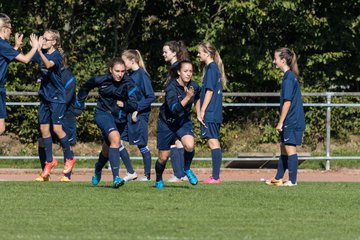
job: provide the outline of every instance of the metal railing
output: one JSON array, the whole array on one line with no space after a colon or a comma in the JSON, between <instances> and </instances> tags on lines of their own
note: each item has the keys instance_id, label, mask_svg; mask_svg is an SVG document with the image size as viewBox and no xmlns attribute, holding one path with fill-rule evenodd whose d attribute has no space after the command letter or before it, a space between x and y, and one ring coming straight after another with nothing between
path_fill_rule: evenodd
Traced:
<instances>
[{"instance_id":1,"label":"metal railing","mask_svg":"<svg viewBox=\"0 0 360 240\"><path fill-rule=\"evenodd\" d=\"M347 97L349 96L360 97L360 92L324 92L322 93L302 93L303 97L326 97L326 103L304 103L304 107L326 107L326 156L299 156L299 160L326 160L326 170L330 170L330 160L342 160L347 159L356 160L360 160L360 156L331 156L331 152L330 148L331 144L331 107L360 107L360 103L331 103L332 97ZM248 92L247 92L241 93L224 93L224 97L280 97L279 93ZM279 107L279 103L223 103L223 107ZM255 160L278 160L278 156L270 157L258 157L235 157L223 158L224 161L248 161ZM38 106L40 102L7 102L7 106ZM8 92L7 96L37 96L38 92ZM37 156L0 156L0 159L37 159ZM99 156L74 156L78 159L97 159ZM193 160L211 160L211 158L200 158L198 157ZM86 103L85 106L96 106L96 103ZM163 103L153 103L152 106L159 107ZM155 96L164 96L164 93L157 92ZM140 157L131 157L131 159L138 160L143 159ZM90 96L97 96L97 93L91 93ZM158 158L154 157L152 158L155 160Z\"/></svg>"}]
</instances>

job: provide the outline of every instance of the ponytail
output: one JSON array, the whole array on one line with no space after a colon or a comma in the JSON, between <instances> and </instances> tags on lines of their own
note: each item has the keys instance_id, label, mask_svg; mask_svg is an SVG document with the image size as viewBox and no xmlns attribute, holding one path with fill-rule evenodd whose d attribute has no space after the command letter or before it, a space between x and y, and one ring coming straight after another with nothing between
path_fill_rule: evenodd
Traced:
<instances>
[{"instance_id":1,"label":"ponytail","mask_svg":"<svg viewBox=\"0 0 360 240\"><path fill-rule=\"evenodd\" d=\"M297 57L294 51L288 48L279 48L274 51L279 53L280 60L281 59L285 59L286 63L290 68L290 70L294 73L298 80L299 80L299 71L297 61Z\"/></svg>"},{"instance_id":2,"label":"ponytail","mask_svg":"<svg viewBox=\"0 0 360 240\"><path fill-rule=\"evenodd\" d=\"M168 46L170 50L171 51L176 53L177 62L178 61L188 61L190 60L188 51L187 50L185 43L181 40L179 41L171 41L165 42L164 46Z\"/></svg>"},{"instance_id":3,"label":"ponytail","mask_svg":"<svg viewBox=\"0 0 360 240\"><path fill-rule=\"evenodd\" d=\"M207 42L202 42L204 43L200 43L200 47L206 52L210 54L211 57L217 65L219 69L221 77L222 84L223 88L225 88L227 83L227 79L226 76L223 62L219 53L216 49L212 44Z\"/></svg>"},{"instance_id":4,"label":"ponytail","mask_svg":"<svg viewBox=\"0 0 360 240\"><path fill-rule=\"evenodd\" d=\"M136 49L127 49L129 50L125 50L122 54L122 56L124 56L130 60L134 60L139 66L140 67L147 73L148 73L146 69L145 64L141 55L140 51L139 51Z\"/></svg>"}]
</instances>

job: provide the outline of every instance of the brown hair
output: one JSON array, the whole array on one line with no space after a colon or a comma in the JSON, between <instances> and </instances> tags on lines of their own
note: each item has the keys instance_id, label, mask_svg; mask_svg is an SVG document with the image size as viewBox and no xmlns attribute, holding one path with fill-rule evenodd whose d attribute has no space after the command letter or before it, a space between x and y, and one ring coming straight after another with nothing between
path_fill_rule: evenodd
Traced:
<instances>
[{"instance_id":1,"label":"brown hair","mask_svg":"<svg viewBox=\"0 0 360 240\"><path fill-rule=\"evenodd\" d=\"M165 42L164 46L168 46L171 51L176 53L177 60L180 61L189 60L189 56L188 52L186 48L186 46L183 41L179 40L181 41L171 41Z\"/></svg>"},{"instance_id":2,"label":"brown hair","mask_svg":"<svg viewBox=\"0 0 360 240\"><path fill-rule=\"evenodd\" d=\"M116 64L120 64L125 66L125 64L123 60L119 57L116 57L112 59L108 62L107 66L108 64L108 68L113 68Z\"/></svg>"},{"instance_id":3,"label":"brown hair","mask_svg":"<svg viewBox=\"0 0 360 240\"><path fill-rule=\"evenodd\" d=\"M299 71L297 61L297 57L294 51L288 48L282 47L284 48L279 48L274 51L279 53L280 60L281 59L285 59L286 63L290 68L291 71L295 74L298 79L299 77Z\"/></svg>"},{"instance_id":4,"label":"brown hair","mask_svg":"<svg viewBox=\"0 0 360 240\"><path fill-rule=\"evenodd\" d=\"M219 53L216 49L211 43L207 42L203 42L198 45L206 52L209 53L211 57L217 65L218 65L221 76L222 83L223 87L225 87L227 82L227 78L226 77L223 63Z\"/></svg>"}]
</instances>

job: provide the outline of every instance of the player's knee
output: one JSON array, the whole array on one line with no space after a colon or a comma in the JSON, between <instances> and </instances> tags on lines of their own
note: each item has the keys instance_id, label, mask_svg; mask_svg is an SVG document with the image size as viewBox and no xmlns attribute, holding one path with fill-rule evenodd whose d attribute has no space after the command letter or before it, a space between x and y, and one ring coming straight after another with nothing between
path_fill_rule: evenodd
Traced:
<instances>
[{"instance_id":1,"label":"player's knee","mask_svg":"<svg viewBox=\"0 0 360 240\"><path fill-rule=\"evenodd\" d=\"M2 135L5 131L5 126L1 126L0 129L0 135Z\"/></svg>"},{"instance_id":2,"label":"player's knee","mask_svg":"<svg viewBox=\"0 0 360 240\"><path fill-rule=\"evenodd\" d=\"M193 143L191 144L184 145L184 147L185 151L190 152L192 152L194 149L194 144Z\"/></svg>"}]
</instances>

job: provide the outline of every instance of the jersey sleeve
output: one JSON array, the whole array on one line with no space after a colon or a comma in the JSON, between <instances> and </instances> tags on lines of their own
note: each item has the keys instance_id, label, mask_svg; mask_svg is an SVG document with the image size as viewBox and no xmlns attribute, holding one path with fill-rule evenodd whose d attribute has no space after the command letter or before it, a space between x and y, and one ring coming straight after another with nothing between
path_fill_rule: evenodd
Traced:
<instances>
[{"instance_id":1,"label":"jersey sleeve","mask_svg":"<svg viewBox=\"0 0 360 240\"><path fill-rule=\"evenodd\" d=\"M205 88L210 90L213 91L216 89L217 79L217 75L215 70L211 68L208 68L204 77Z\"/></svg>"},{"instance_id":2,"label":"jersey sleeve","mask_svg":"<svg viewBox=\"0 0 360 240\"><path fill-rule=\"evenodd\" d=\"M165 102L166 102L170 111L175 115L182 116L184 112L184 108L181 104L180 99L177 94L175 89L174 88L173 84L169 84L166 90L166 98ZM173 79L172 81L174 81Z\"/></svg>"},{"instance_id":3,"label":"jersey sleeve","mask_svg":"<svg viewBox=\"0 0 360 240\"><path fill-rule=\"evenodd\" d=\"M77 101L83 106L84 103L88 95L91 90L98 86L98 82L96 77L93 77L82 85L77 95Z\"/></svg>"},{"instance_id":4,"label":"jersey sleeve","mask_svg":"<svg viewBox=\"0 0 360 240\"><path fill-rule=\"evenodd\" d=\"M141 91L144 97L138 104L138 106L137 111L139 112L150 107L151 105L155 100L155 96L153 88L151 84L151 81L149 77L145 74L144 76L143 83L139 90Z\"/></svg>"},{"instance_id":5,"label":"jersey sleeve","mask_svg":"<svg viewBox=\"0 0 360 240\"><path fill-rule=\"evenodd\" d=\"M11 61L19 55L19 52L13 48L10 44L4 41L4 43L0 45L0 55L2 56L10 62Z\"/></svg>"},{"instance_id":6,"label":"jersey sleeve","mask_svg":"<svg viewBox=\"0 0 360 240\"><path fill-rule=\"evenodd\" d=\"M294 81L292 79L288 78L286 80L285 78L282 85L283 91L283 99L286 100L292 101L293 97L294 85Z\"/></svg>"},{"instance_id":7,"label":"jersey sleeve","mask_svg":"<svg viewBox=\"0 0 360 240\"><path fill-rule=\"evenodd\" d=\"M76 81L75 77L71 72L70 70L65 70L63 71L62 72L62 82L64 83L64 87L66 92L66 105L68 106L72 104L75 100L76 92Z\"/></svg>"},{"instance_id":8,"label":"jersey sleeve","mask_svg":"<svg viewBox=\"0 0 360 240\"><path fill-rule=\"evenodd\" d=\"M124 102L124 109L125 111L130 113L135 111L137 108L138 107L136 94L137 88L137 87L134 82L131 81L127 86L127 96L125 101Z\"/></svg>"}]
</instances>

